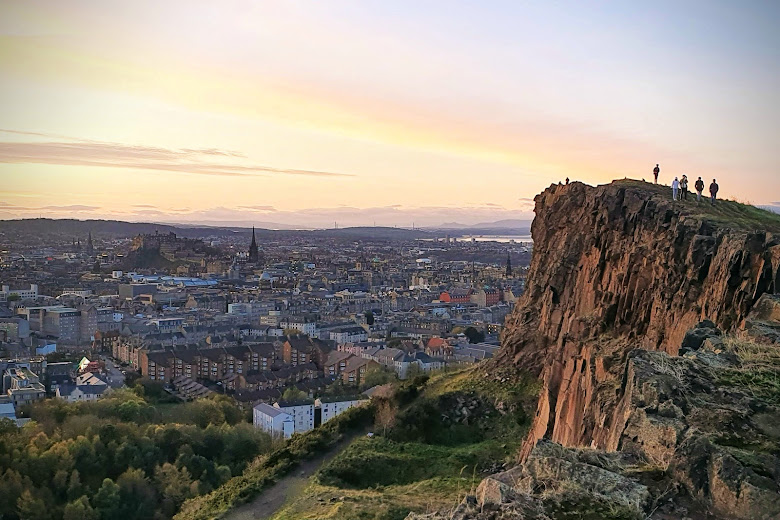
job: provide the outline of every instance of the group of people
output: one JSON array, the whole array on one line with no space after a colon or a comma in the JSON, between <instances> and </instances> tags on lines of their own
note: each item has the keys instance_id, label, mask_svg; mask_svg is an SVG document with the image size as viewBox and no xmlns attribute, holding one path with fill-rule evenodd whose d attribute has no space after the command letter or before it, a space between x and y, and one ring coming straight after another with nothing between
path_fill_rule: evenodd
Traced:
<instances>
[{"instance_id":1,"label":"group of people","mask_svg":"<svg viewBox=\"0 0 780 520\"><path fill-rule=\"evenodd\" d=\"M688 200L688 179L686 175L682 175L681 179L675 177L672 183L673 200L677 201L683 199ZM714 205L719 188L715 178L709 186L710 200L711 205ZM697 194L697 202L701 201L702 195L705 185L701 177L698 177L697 181L693 184ZM658 184L658 177L661 170L658 163L653 170L655 184Z\"/></svg>"}]
</instances>

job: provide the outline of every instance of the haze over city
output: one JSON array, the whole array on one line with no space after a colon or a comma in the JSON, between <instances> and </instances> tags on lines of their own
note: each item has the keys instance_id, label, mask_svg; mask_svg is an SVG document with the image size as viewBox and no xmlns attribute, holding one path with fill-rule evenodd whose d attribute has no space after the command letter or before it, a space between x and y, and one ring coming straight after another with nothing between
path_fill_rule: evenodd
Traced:
<instances>
[{"instance_id":1,"label":"haze over city","mask_svg":"<svg viewBox=\"0 0 780 520\"><path fill-rule=\"evenodd\" d=\"M718 179L722 196L780 210L780 159L775 148L780 129L778 3L753 1L748 8L732 2L664 2L619 4L568 2L275 2L41 2L4 2L0 8L0 218L104 218L130 221L313 227L359 225L436 226L453 221L464 224L532 218L533 196L567 177L594 185L625 177L651 179L654 164L661 164L661 182L668 184L675 175Z\"/></svg>"}]
</instances>

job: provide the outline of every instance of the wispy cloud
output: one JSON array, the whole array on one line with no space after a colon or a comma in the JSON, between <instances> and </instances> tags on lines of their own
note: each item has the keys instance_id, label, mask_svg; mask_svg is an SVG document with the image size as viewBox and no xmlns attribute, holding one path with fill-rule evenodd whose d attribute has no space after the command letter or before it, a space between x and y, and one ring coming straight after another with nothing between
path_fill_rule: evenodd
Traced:
<instances>
[{"instance_id":1,"label":"wispy cloud","mask_svg":"<svg viewBox=\"0 0 780 520\"><path fill-rule=\"evenodd\" d=\"M247 165L224 162L214 162L214 158L243 159L244 155L237 152L208 148L190 148L176 149L87 140L34 132L25 132L9 130L0 130L0 132L22 135L63 139L58 141L34 142L20 142L10 141L0 142L0 163L31 163L76 166L91 166L151 170L217 176L298 175L305 176L338 177L351 177L354 175L327 171L272 167L272 166L252 164Z\"/></svg>"},{"instance_id":2,"label":"wispy cloud","mask_svg":"<svg viewBox=\"0 0 780 520\"><path fill-rule=\"evenodd\" d=\"M82 205L48 205L37 208L33 208L31 209L40 210L64 211L83 212L90 212L102 209L98 206Z\"/></svg>"}]
</instances>

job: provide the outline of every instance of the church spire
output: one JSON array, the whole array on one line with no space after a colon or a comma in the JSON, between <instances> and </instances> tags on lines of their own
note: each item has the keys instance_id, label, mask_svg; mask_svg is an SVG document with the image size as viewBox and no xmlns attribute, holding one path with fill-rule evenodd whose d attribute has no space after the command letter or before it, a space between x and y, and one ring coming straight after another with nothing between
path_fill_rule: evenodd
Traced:
<instances>
[{"instance_id":1,"label":"church spire","mask_svg":"<svg viewBox=\"0 0 780 520\"><path fill-rule=\"evenodd\" d=\"M248 256L248 260L251 262L257 262L259 258L258 245L257 247L254 225L252 231L252 237L249 249Z\"/></svg>"},{"instance_id":2,"label":"church spire","mask_svg":"<svg viewBox=\"0 0 780 520\"><path fill-rule=\"evenodd\" d=\"M512 268L511 263L510 254L511 253L507 252L506 269L506 277L508 278L512 276Z\"/></svg>"},{"instance_id":3,"label":"church spire","mask_svg":"<svg viewBox=\"0 0 780 520\"><path fill-rule=\"evenodd\" d=\"M92 231L89 231L88 236L87 246L87 251L91 253L94 250L92 237L91 232Z\"/></svg>"}]
</instances>

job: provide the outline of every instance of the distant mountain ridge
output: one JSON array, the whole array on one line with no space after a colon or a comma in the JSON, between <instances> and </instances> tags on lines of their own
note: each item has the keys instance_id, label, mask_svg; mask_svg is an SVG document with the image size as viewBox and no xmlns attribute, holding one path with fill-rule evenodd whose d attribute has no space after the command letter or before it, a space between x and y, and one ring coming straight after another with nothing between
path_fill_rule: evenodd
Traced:
<instances>
[{"instance_id":1,"label":"distant mountain ridge","mask_svg":"<svg viewBox=\"0 0 780 520\"><path fill-rule=\"evenodd\" d=\"M252 227L222 227L177 225L150 223L138 223L110 220L87 220L35 218L33 219L0 220L0 233L9 232L22 232L40 235L49 234L61 235L81 239L91 233L96 236L131 237L141 234L148 234L157 232L166 234L172 232L179 236L187 238L222 237L241 235L249 236ZM275 230L258 227L254 230L259 238L270 238L284 236L312 236L331 237L409 240L419 238L433 238L434 234L426 230L386 227L349 227L332 229L298 230L291 229Z\"/></svg>"}]
</instances>

